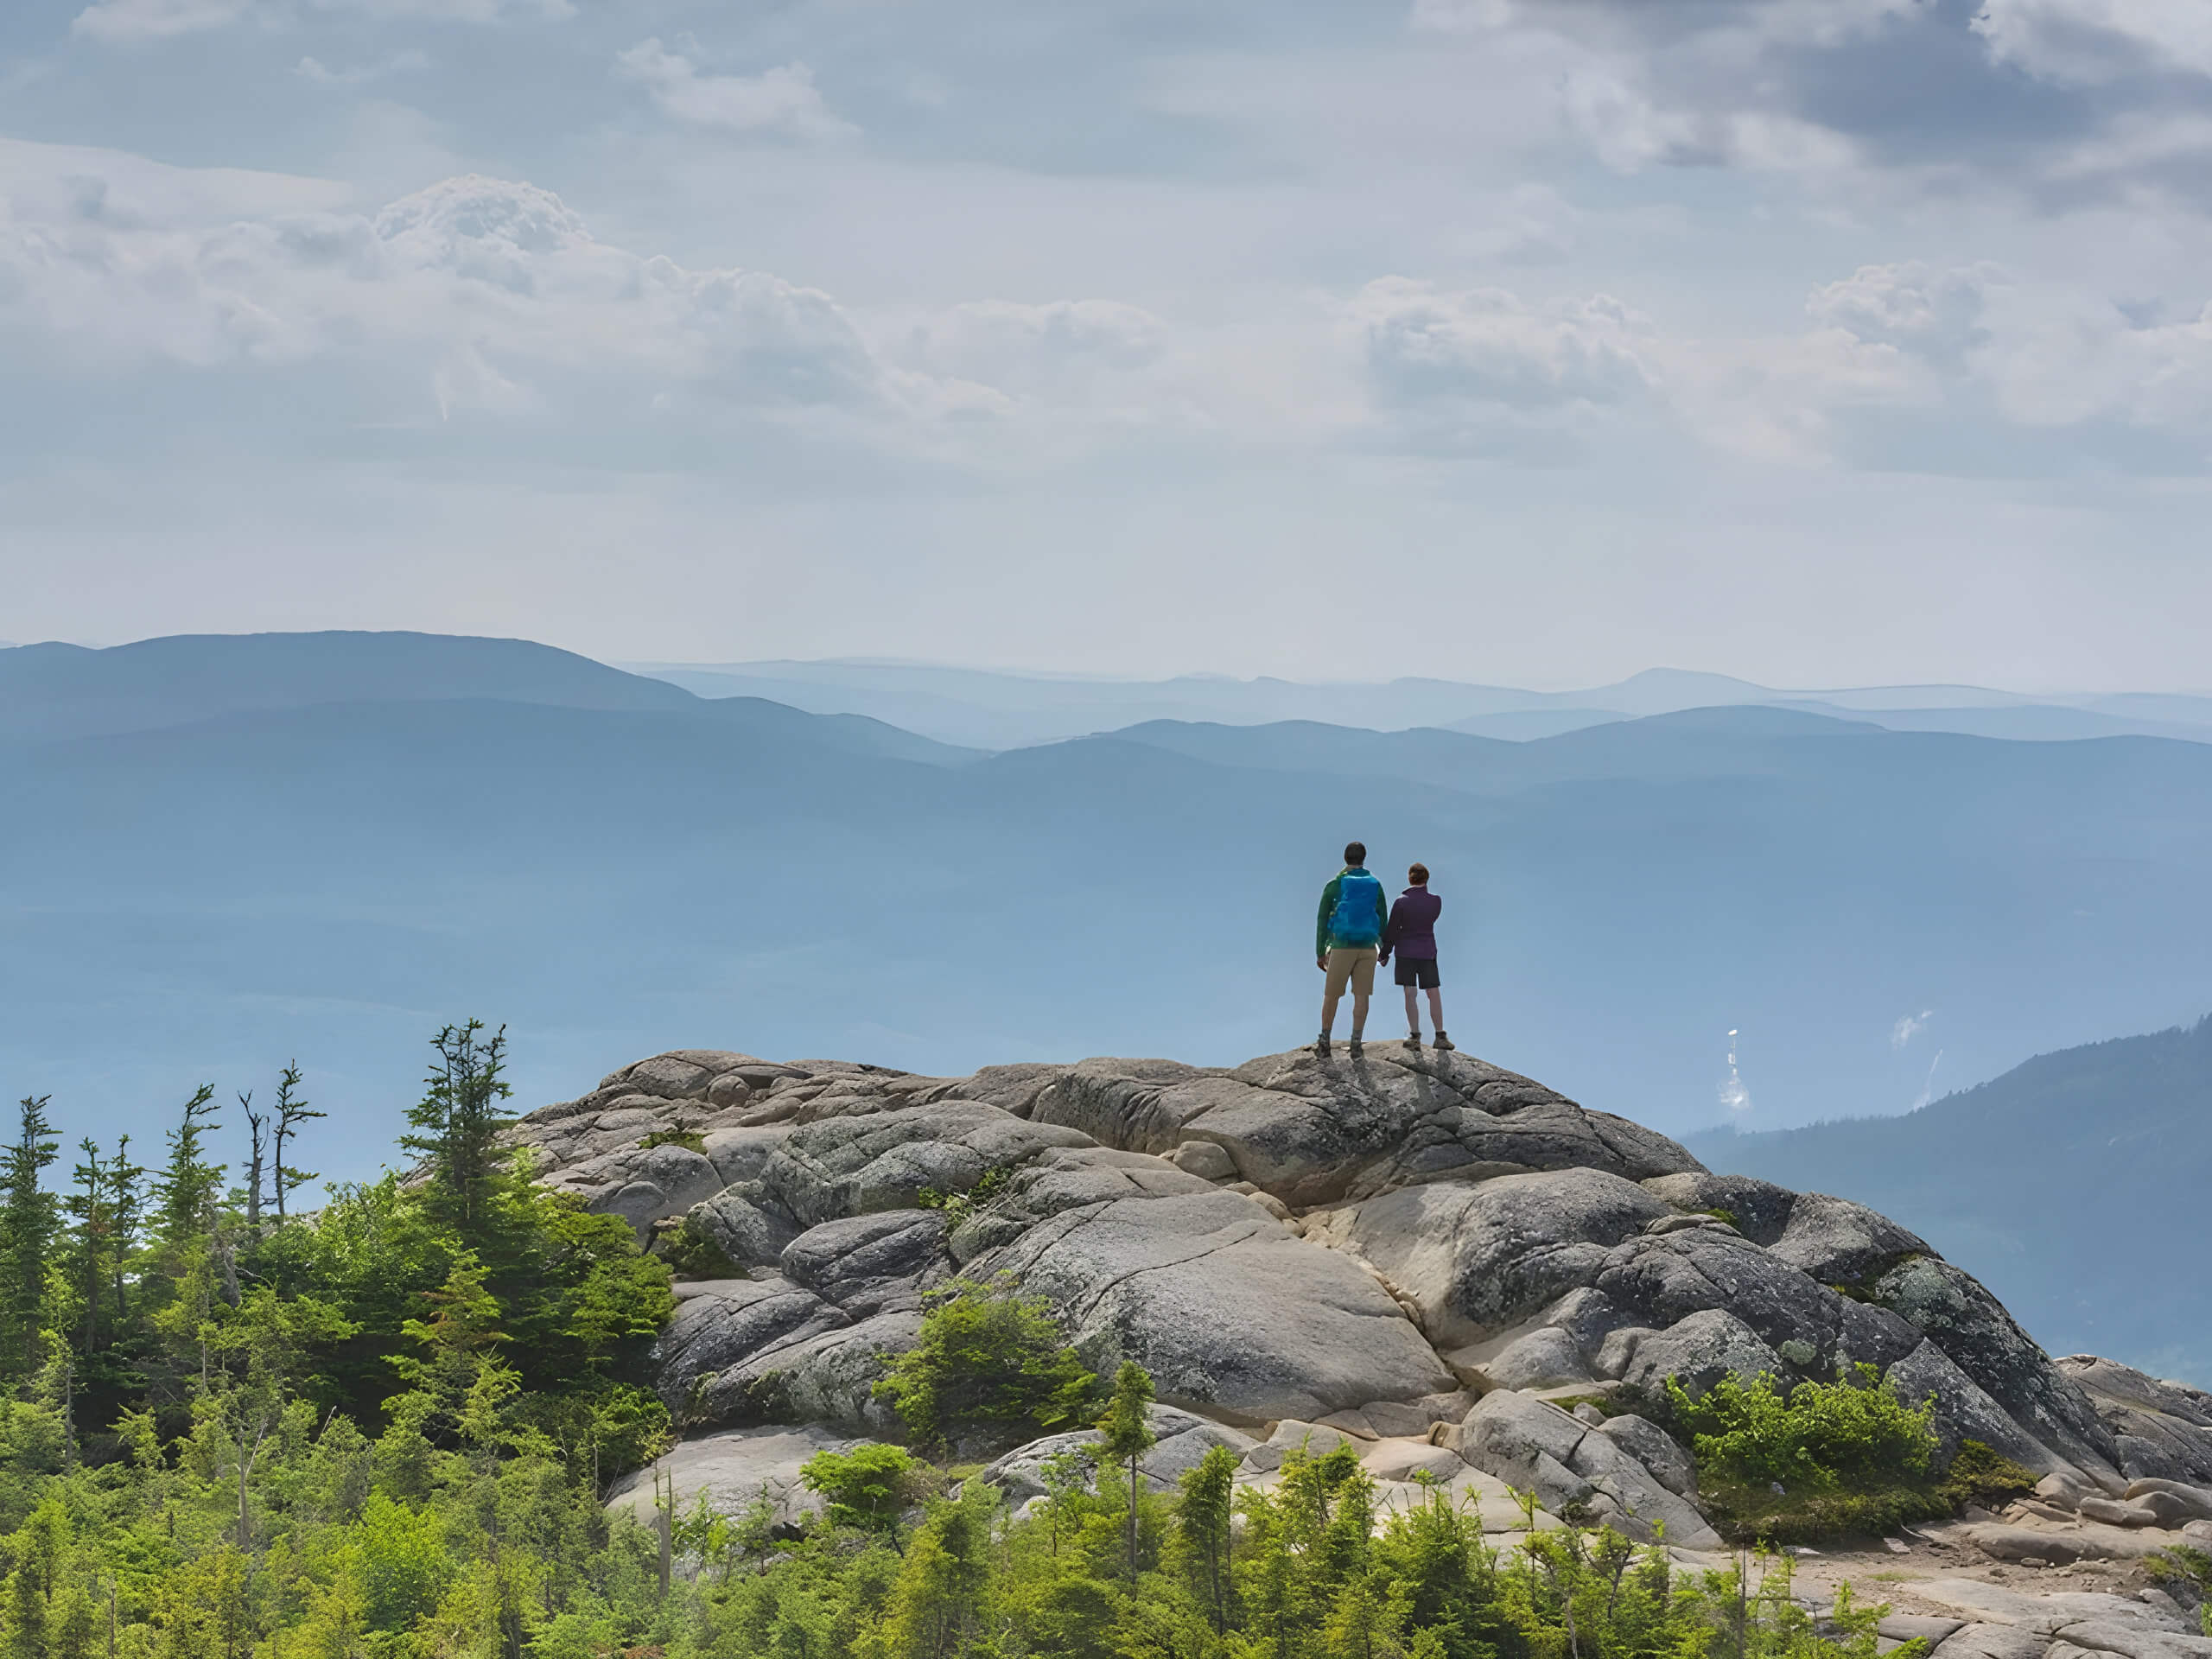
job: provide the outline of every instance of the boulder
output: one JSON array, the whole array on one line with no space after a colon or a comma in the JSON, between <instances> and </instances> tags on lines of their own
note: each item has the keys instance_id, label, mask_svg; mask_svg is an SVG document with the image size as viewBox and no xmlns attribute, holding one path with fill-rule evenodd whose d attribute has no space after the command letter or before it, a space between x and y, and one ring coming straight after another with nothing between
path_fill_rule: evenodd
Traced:
<instances>
[{"instance_id":1,"label":"boulder","mask_svg":"<svg viewBox=\"0 0 2212 1659\"><path fill-rule=\"evenodd\" d=\"M853 1321L842 1311L779 1276L763 1279L714 1281L698 1287L706 1293L681 1299L676 1314L655 1342L649 1358L660 1396L678 1419L693 1419L695 1397L702 1384L732 1368L850 1325Z\"/></svg>"},{"instance_id":2,"label":"boulder","mask_svg":"<svg viewBox=\"0 0 2212 1659\"><path fill-rule=\"evenodd\" d=\"M1241 1459L1258 1444L1248 1435L1189 1413L1155 1405L1147 1410L1156 1442L1139 1462L1139 1472L1152 1491L1169 1491L1215 1446L1224 1447ZM1100 1435L1091 1430L1046 1436L1008 1452L986 1468L980 1478L1005 1491L1010 1503L1017 1506L1049 1491L1045 1478L1049 1460L1075 1452L1087 1471L1085 1484L1096 1484Z\"/></svg>"},{"instance_id":3,"label":"boulder","mask_svg":"<svg viewBox=\"0 0 2212 1659\"><path fill-rule=\"evenodd\" d=\"M1598 1370L1623 1382L1647 1399L1663 1399L1667 1380L1675 1377L1692 1395L1701 1395L1727 1375L1746 1382L1762 1374L1785 1374L1789 1367L1748 1325L1728 1312L1711 1308L1690 1314L1663 1331L1632 1327L1609 1336L1599 1355Z\"/></svg>"},{"instance_id":4,"label":"boulder","mask_svg":"<svg viewBox=\"0 0 2212 1659\"><path fill-rule=\"evenodd\" d=\"M578 1194L594 1212L618 1214L631 1224L643 1241L656 1221L679 1217L725 1186L724 1181L709 1158L680 1144L664 1144L647 1148L635 1145L595 1156L563 1172L548 1184Z\"/></svg>"},{"instance_id":5,"label":"boulder","mask_svg":"<svg viewBox=\"0 0 2212 1659\"><path fill-rule=\"evenodd\" d=\"M1151 1372L1160 1399L1238 1424L1313 1418L1377 1400L1408 1402L1453 1389L1454 1378L1382 1286L1342 1255L1303 1241L1239 1196L1210 1188L1199 1192L1120 1199L1061 1210L970 1265L981 1277L1007 1271L1054 1306L1086 1363L1103 1375L1131 1358Z\"/></svg>"},{"instance_id":6,"label":"boulder","mask_svg":"<svg viewBox=\"0 0 2212 1659\"><path fill-rule=\"evenodd\" d=\"M2085 1491L2088 1487L2069 1464L2025 1431L1933 1341L1923 1340L1910 1355L1891 1366L1884 1379L1885 1386L1910 1405L1932 1401L1941 1454L1947 1461L1966 1440L1976 1440L2045 1478L2071 1475Z\"/></svg>"},{"instance_id":7,"label":"boulder","mask_svg":"<svg viewBox=\"0 0 2212 1659\"><path fill-rule=\"evenodd\" d=\"M804 1488L799 1471L809 1459L822 1452L845 1453L876 1441L847 1437L823 1426L808 1424L723 1431L683 1440L652 1465L619 1479L609 1491L607 1508L629 1510L639 1522L652 1522L656 1478L665 1478L673 1485L676 1515L686 1516L702 1495L712 1510L724 1516L740 1516L765 1501L779 1523L794 1524L826 1509L826 1499Z\"/></svg>"},{"instance_id":8,"label":"boulder","mask_svg":"<svg viewBox=\"0 0 2212 1659\"><path fill-rule=\"evenodd\" d=\"M731 1188L698 1204L688 1213L689 1224L739 1268L768 1267L779 1263L784 1250L798 1234L797 1225L779 1211L761 1208Z\"/></svg>"},{"instance_id":9,"label":"boulder","mask_svg":"<svg viewBox=\"0 0 2212 1659\"><path fill-rule=\"evenodd\" d=\"M1050 1147L1088 1146L1087 1138L1068 1129L1027 1122L993 1105L949 1099L931 1105L803 1122L771 1153L759 1178L741 1190L755 1202L765 1199L804 1225L878 1211L914 1207L925 1189L957 1194L972 1189L991 1169L1016 1166Z\"/></svg>"},{"instance_id":10,"label":"boulder","mask_svg":"<svg viewBox=\"0 0 2212 1659\"><path fill-rule=\"evenodd\" d=\"M2081 1386L2061 1373L1989 1292L1970 1275L1932 1256L1918 1256L1889 1270L1871 1285L1868 1294L1937 1344L2029 1434L2078 1467L2097 1478L2116 1476L2117 1446Z\"/></svg>"},{"instance_id":11,"label":"boulder","mask_svg":"<svg viewBox=\"0 0 2212 1659\"><path fill-rule=\"evenodd\" d=\"M2187 1628L2183 1620L2167 1610L2131 1598L2098 1592L2062 1592L2047 1595L2030 1595L2010 1586L1967 1578L1913 1583L1915 1599L1957 1611L1972 1621L1960 1635L1978 1627L2007 1629L2039 1636L2047 1642L2069 1627L2121 1625L2150 1630L2176 1631Z\"/></svg>"},{"instance_id":12,"label":"boulder","mask_svg":"<svg viewBox=\"0 0 2212 1659\"><path fill-rule=\"evenodd\" d=\"M1414 1303L1426 1331L1440 1343L1468 1343L1517 1324L1573 1289L1595 1283L1617 1247L1669 1211L1664 1202L1625 1179L1600 1170L1573 1169L1503 1176L1478 1184L1445 1180L1394 1191L1328 1217L1323 1236L1370 1263Z\"/></svg>"},{"instance_id":13,"label":"boulder","mask_svg":"<svg viewBox=\"0 0 2212 1659\"><path fill-rule=\"evenodd\" d=\"M2139 1559L2157 1546L2123 1529L2101 1526L2064 1530L2045 1530L1993 1522L1972 1524L1961 1529L1961 1535L1980 1549L1998 1560L2016 1562L2039 1560L2055 1565L2069 1565L2083 1560L2120 1560Z\"/></svg>"},{"instance_id":14,"label":"boulder","mask_svg":"<svg viewBox=\"0 0 2212 1659\"><path fill-rule=\"evenodd\" d=\"M1700 1170L1647 1178L1640 1184L1683 1214L1724 1215L1741 1235L1764 1246L1771 1246L1782 1236L1798 1195L1786 1188L1747 1176L1715 1173Z\"/></svg>"},{"instance_id":15,"label":"boulder","mask_svg":"<svg viewBox=\"0 0 2212 1659\"><path fill-rule=\"evenodd\" d=\"M1697 1494L1695 1468L1692 1454L1656 1424L1638 1414L1619 1414L1596 1426L1597 1432L1607 1436L1643 1465L1660 1484L1678 1497L1694 1503Z\"/></svg>"},{"instance_id":16,"label":"boulder","mask_svg":"<svg viewBox=\"0 0 2212 1659\"><path fill-rule=\"evenodd\" d=\"M1969 1622L1935 1646L1930 1659L1941 1655L1943 1659L2044 1659L2050 1644L2049 1636L2003 1623Z\"/></svg>"},{"instance_id":17,"label":"boulder","mask_svg":"<svg viewBox=\"0 0 2212 1659\"><path fill-rule=\"evenodd\" d=\"M783 1275L858 1319L888 1311L918 1311L925 1290L949 1276L950 1262L944 1250L946 1224L941 1211L897 1210L842 1218L813 1226L785 1248L779 1261Z\"/></svg>"},{"instance_id":18,"label":"boulder","mask_svg":"<svg viewBox=\"0 0 2212 1659\"><path fill-rule=\"evenodd\" d=\"M2122 1494L2123 1498L2148 1505L2161 1516L2161 1524L2177 1529L2192 1521L2212 1522L2212 1489L2161 1478L2150 1478L2132 1481Z\"/></svg>"},{"instance_id":19,"label":"boulder","mask_svg":"<svg viewBox=\"0 0 2212 1659\"><path fill-rule=\"evenodd\" d=\"M1880 1276L1909 1257L1934 1255L1931 1247L1916 1235L1864 1205L1817 1192L1796 1196L1783 1233L1769 1247L1779 1259L1823 1284L1857 1287Z\"/></svg>"},{"instance_id":20,"label":"boulder","mask_svg":"<svg viewBox=\"0 0 2212 1659\"><path fill-rule=\"evenodd\" d=\"M2060 1374L2084 1390L2113 1436L2121 1472L2131 1478L2158 1478L2212 1487L2212 1395L2182 1383L2160 1381L2119 1363L2090 1356L2073 1356L2056 1363Z\"/></svg>"},{"instance_id":21,"label":"boulder","mask_svg":"<svg viewBox=\"0 0 2212 1659\"><path fill-rule=\"evenodd\" d=\"M893 1312L778 1341L713 1374L701 1376L693 1383L677 1420L685 1425L815 1422L857 1426L887 1433L896 1427L895 1415L871 1393L893 1357L913 1348L919 1338L920 1314Z\"/></svg>"},{"instance_id":22,"label":"boulder","mask_svg":"<svg viewBox=\"0 0 2212 1659\"><path fill-rule=\"evenodd\" d=\"M1591 1427L1551 1404L1510 1389L1485 1395L1453 1433L1451 1443L1468 1463L1518 1489L1533 1491L1546 1510L1565 1516L1584 1510L1639 1541L1656 1537L1655 1523L1663 1522L1669 1541L1692 1549L1719 1548L1723 1542L1691 1502L1667 1488L1617 1439Z\"/></svg>"},{"instance_id":23,"label":"boulder","mask_svg":"<svg viewBox=\"0 0 2212 1659\"><path fill-rule=\"evenodd\" d=\"M1635 1178L1702 1167L1676 1143L1624 1120L1586 1109L1526 1078L1459 1055L1379 1050L1359 1065L1294 1050L1223 1072L1157 1062L1088 1061L1038 1094L1032 1117L1075 1127L1108 1146L1163 1154L1192 1139L1221 1145L1243 1178L1294 1207L1360 1197L1411 1182L1522 1169L1599 1168Z\"/></svg>"}]
</instances>

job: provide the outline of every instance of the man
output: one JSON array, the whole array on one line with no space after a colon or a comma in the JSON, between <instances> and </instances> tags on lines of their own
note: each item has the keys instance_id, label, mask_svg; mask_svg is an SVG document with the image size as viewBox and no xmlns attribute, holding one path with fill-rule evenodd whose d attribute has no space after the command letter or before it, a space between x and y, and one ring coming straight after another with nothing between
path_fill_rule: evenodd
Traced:
<instances>
[{"instance_id":1,"label":"man","mask_svg":"<svg viewBox=\"0 0 2212 1659\"><path fill-rule=\"evenodd\" d=\"M1345 868L1324 889L1317 917L1317 964L1326 975L1320 1034L1313 1052L1324 1060L1331 1057L1332 1028L1338 1006L1348 982L1353 992L1353 1017L1348 1055L1356 1061L1363 1057L1363 1037L1382 934L1388 914L1382 883L1363 868L1366 853L1363 843L1352 842L1344 848Z\"/></svg>"},{"instance_id":2,"label":"man","mask_svg":"<svg viewBox=\"0 0 2212 1659\"><path fill-rule=\"evenodd\" d=\"M1441 906L1440 898L1428 892L1429 872L1424 864L1414 862L1408 870L1409 886L1393 905L1382 938L1378 964L1387 964L1395 950L1398 957L1394 981L1403 988L1409 1033L1407 1047L1416 1052L1422 1046L1416 994L1421 989L1427 991L1435 1052L1450 1053L1455 1047L1442 1026L1440 981L1433 927Z\"/></svg>"}]
</instances>

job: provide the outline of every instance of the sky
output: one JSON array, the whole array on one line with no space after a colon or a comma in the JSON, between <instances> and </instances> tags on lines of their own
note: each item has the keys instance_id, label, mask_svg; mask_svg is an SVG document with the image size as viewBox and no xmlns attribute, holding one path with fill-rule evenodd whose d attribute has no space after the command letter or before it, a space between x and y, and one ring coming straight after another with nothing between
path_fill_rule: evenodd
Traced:
<instances>
[{"instance_id":1,"label":"sky","mask_svg":"<svg viewBox=\"0 0 2212 1659\"><path fill-rule=\"evenodd\" d=\"M2212 370L2212 8L2195 0L1418 0L1407 3L965 0L11 0L0 10L0 639L112 641L171 632L357 626L521 634L617 661L885 657L1140 677L1189 671L1353 679L1414 674L1563 689L1666 664L1789 686L1961 680L2031 690L2201 689Z\"/></svg>"}]
</instances>

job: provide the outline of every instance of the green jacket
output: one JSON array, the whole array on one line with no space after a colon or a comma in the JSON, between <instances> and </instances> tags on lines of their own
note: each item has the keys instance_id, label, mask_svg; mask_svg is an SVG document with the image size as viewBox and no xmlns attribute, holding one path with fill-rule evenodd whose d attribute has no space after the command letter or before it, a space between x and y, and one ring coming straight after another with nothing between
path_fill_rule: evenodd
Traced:
<instances>
[{"instance_id":1,"label":"green jacket","mask_svg":"<svg viewBox=\"0 0 2212 1659\"><path fill-rule=\"evenodd\" d=\"M1324 957L1333 945L1330 932L1330 922L1339 897L1341 877L1357 868L1360 874L1368 874L1362 867L1349 867L1326 884L1322 894L1317 918L1316 957ZM1378 934L1388 921L1388 901L1378 882L1377 893Z\"/></svg>"}]
</instances>

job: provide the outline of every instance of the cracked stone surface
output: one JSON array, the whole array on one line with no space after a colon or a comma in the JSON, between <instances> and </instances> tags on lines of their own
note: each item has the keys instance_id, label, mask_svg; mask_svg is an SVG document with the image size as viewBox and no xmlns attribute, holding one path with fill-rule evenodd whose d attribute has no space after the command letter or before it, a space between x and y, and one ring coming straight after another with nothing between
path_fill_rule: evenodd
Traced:
<instances>
[{"instance_id":1,"label":"cracked stone surface","mask_svg":"<svg viewBox=\"0 0 2212 1659\"><path fill-rule=\"evenodd\" d=\"M1709 1172L1668 1138L1467 1055L1381 1051L1358 1062L1294 1051L1219 1069L1149 1058L992 1066L966 1077L927 1077L840 1060L772 1061L734 1051L686 1048L624 1066L582 1096L531 1112L512 1134L537 1154L541 1178L654 1238L685 1221L719 1275L678 1284L679 1311L652 1351L656 1387L694 1438L741 1430L779 1457L778 1425L830 1435L887 1434L895 1426L869 1393L890 1357L915 1343L930 1291L957 1277L1007 1279L1046 1303L1094 1370L1135 1358L1153 1372L1161 1406L1215 1427L1190 1442L1250 1447L1243 1479L1277 1478L1282 1429L1359 1442L1388 1485L1420 1472L1487 1496L1509 1466L1551 1502L1664 1521L1676 1541L1701 1529L1687 1453L1642 1417L1601 1433L1536 1396L1607 1396L1618 1414L1674 1376L1699 1389L1727 1374L1819 1377L1864 1363L1909 1400L1933 1399L1946 1447L1975 1438L2042 1472L2068 1526L2079 1503L2107 1497L2161 1524L2127 1535L2152 1544L2212 1497L2212 1397L2086 1355L2053 1363L1986 1289L1904 1228L1850 1200ZM2011 1659L2007 1619L1966 1611L1942 1649L1961 1659ZM2120 1653L2102 1624L2083 1617L2074 1647Z\"/></svg>"}]
</instances>

